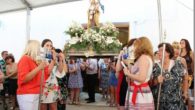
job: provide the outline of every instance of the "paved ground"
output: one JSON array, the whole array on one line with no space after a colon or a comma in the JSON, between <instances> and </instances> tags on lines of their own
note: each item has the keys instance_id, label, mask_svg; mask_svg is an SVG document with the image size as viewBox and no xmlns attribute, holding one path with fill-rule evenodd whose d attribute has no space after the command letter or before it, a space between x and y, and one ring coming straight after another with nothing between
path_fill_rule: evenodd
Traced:
<instances>
[{"instance_id":1,"label":"paved ground","mask_svg":"<svg viewBox=\"0 0 195 110\"><path fill-rule=\"evenodd\" d=\"M116 107L100 106L88 105L67 105L67 106L66 110L116 110ZM0 105L0 110L4 110L2 107L2 105ZM20 110L18 108L15 110ZM10 110L9 108L8 110Z\"/></svg>"},{"instance_id":2,"label":"paved ground","mask_svg":"<svg viewBox=\"0 0 195 110\"><path fill-rule=\"evenodd\" d=\"M68 108L65 110L116 110L116 107L109 107L109 106L104 99L103 101L102 99L102 95L97 93L95 94L96 100L96 102L94 103L89 103L91 104L85 103L87 102L83 99L89 98L88 97L87 93L83 92L80 94L80 105L69 105L68 103L66 107ZM3 107L2 103L0 100L1 105L0 103L0 110L4 110ZM8 105L9 107L10 105L10 103L8 99L6 99L6 101ZM6 109L9 110L11 109ZM18 110L20 109L15 109Z\"/></svg>"},{"instance_id":3,"label":"paved ground","mask_svg":"<svg viewBox=\"0 0 195 110\"><path fill-rule=\"evenodd\" d=\"M67 105L67 109L65 110L117 110L116 107L100 106L96 106L92 105L93 106L87 105Z\"/></svg>"},{"instance_id":4,"label":"paved ground","mask_svg":"<svg viewBox=\"0 0 195 110\"><path fill-rule=\"evenodd\" d=\"M80 94L80 100L81 104L79 105L67 105L67 110L117 110L117 108L115 107L109 107L109 106L104 99L103 101L102 99L102 95L97 93L95 94L96 100L96 102L94 103L89 103L91 104L85 103L87 102L83 99L89 98L88 97L87 93L84 92Z\"/></svg>"}]
</instances>

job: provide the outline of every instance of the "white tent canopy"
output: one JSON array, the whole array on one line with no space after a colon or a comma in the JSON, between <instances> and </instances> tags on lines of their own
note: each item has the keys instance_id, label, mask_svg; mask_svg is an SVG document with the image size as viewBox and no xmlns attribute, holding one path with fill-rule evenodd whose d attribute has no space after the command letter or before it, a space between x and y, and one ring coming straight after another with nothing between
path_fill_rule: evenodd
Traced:
<instances>
[{"instance_id":1,"label":"white tent canopy","mask_svg":"<svg viewBox=\"0 0 195 110\"><path fill-rule=\"evenodd\" d=\"M81 1L79 0L0 0L0 14L5 13L13 12L22 10L26 10L27 11L26 18L26 43L29 39L30 41L30 10L34 9L35 8L47 6L58 4L70 2L77 1Z\"/></svg>"},{"instance_id":2,"label":"white tent canopy","mask_svg":"<svg viewBox=\"0 0 195 110\"><path fill-rule=\"evenodd\" d=\"M30 30L30 39L35 39L41 41L45 38L50 38L56 46L54 47L64 48L64 44L68 41L69 37L68 35L64 34L64 32L68 27L72 21L76 21L80 23L87 23L87 11L89 7L89 0L79 0L81 1L72 0L66 1L69 3L63 3L56 5L42 5L43 7L33 6L33 4L27 0L30 4L32 8L30 12L31 15L29 24ZM105 14L101 10L100 22L108 22L106 21L115 22L129 22L130 26L130 38L136 38L144 35L148 37L152 42L154 46L154 50L157 50L157 46L159 43L159 30L158 19L157 4L157 0L100 0L105 7ZM182 38L187 38L192 46L193 44L193 14L194 10L193 5L194 0L161 0L162 12L162 17L163 33L166 32L166 42L170 43L174 41L178 41ZM21 54L27 39L27 34L25 34L27 27L26 23L27 19L27 8L23 9L25 10L11 12L2 8L2 7L7 8L9 7L2 4L4 3L11 4L15 7L14 3L10 3L7 1L15 1L13 0L0 0L0 35L3 41L0 45L0 51L7 50L15 55L17 60ZM39 2L44 1L51 1L49 0L30 0ZM14 49L10 44L16 45ZM22 3L21 0L14 0ZM49 4L49 2L46 3Z\"/></svg>"},{"instance_id":3,"label":"white tent canopy","mask_svg":"<svg viewBox=\"0 0 195 110\"><path fill-rule=\"evenodd\" d=\"M71 2L76 1L81 1L79 0L0 0L0 14L5 13L16 11L23 10L28 9L26 8L32 9L45 6L53 5L63 3Z\"/></svg>"}]
</instances>

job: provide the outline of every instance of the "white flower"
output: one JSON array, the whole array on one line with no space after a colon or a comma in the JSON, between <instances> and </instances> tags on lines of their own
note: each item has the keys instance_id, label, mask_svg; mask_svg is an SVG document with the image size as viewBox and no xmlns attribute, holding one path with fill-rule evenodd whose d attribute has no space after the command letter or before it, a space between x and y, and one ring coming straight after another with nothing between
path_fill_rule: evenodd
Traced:
<instances>
[{"instance_id":1,"label":"white flower","mask_svg":"<svg viewBox=\"0 0 195 110\"><path fill-rule=\"evenodd\" d=\"M113 41L112 37L107 37L107 39L106 43L109 44L113 43Z\"/></svg>"},{"instance_id":2,"label":"white flower","mask_svg":"<svg viewBox=\"0 0 195 110\"><path fill-rule=\"evenodd\" d=\"M75 36L78 36L78 33L75 33Z\"/></svg>"},{"instance_id":3,"label":"white flower","mask_svg":"<svg viewBox=\"0 0 195 110\"><path fill-rule=\"evenodd\" d=\"M66 33L71 35L71 37L77 36L81 37L78 35L82 35L84 31L84 29L81 24L80 24L76 22L72 22L72 23L69 27L67 32L66 30Z\"/></svg>"},{"instance_id":4,"label":"white flower","mask_svg":"<svg viewBox=\"0 0 195 110\"><path fill-rule=\"evenodd\" d=\"M82 42L83 41L82 38L79 38L79 41Z\"/></svg>"},{"instance_id":5,"label":"white flower","mask_svg":"<svg viewBox=\"0 0 195 110\"><path fill-rule=\"evenodd\" d=\"M70 46L70 48L72 44L78 45L83 44L87 46L87 45L96 44L96 46L98 46L99 51L109 50L110 51L114 50L114 51L119 49L120 48L122 44L120 42L117 38L117 36L119 32L117 28L111 23L106 23L102 26L99 29L99 31L92 29L84 30L84 28L79 24L75 22L73 22L68 29L68 31L64 31L68 34L71 35L71 40L68 41L68 43ZM88 52L84 54L87 56L90 56L90 53ZM112 45L113 44L115 45Z\"/></svg>"},{"instance_id":6,"label":"white flower","mask_svg":"<svg viewBox=\"0 0 195 110\"><path fill-rule=\"evenodd\" d=\"M71 44L76 44L80 39L78 37L74 37L68 42Z\"/></svg>"},{"instance_id":7,"label":"white flower","mask_svg":"<svg viewBox=\"0 0 195 110\"><path fill-rule=\"evenodd\" d=\"M122 46L122 44L118 39L115 41L116 45L121 46Z\"/></svg>"}]
</instances>

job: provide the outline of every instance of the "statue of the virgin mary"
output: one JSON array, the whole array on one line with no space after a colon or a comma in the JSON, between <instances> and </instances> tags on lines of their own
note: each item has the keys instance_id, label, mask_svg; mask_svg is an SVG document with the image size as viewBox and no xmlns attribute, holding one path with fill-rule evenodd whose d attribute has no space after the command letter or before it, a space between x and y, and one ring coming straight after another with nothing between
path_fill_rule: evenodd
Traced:
<instances>
[{"instance_id":1,"label":"statue of the virgin mary","mask_svg":"<svg viewBox=\"0 0 195 110\"><path fill-rule=\"evenodd\" d=\"M91 27L97 26L98 28L99 24L99 17L100 13L99 8L100 5L98 0L90 0L90 6L88 12L88 21L87 28L89 29Z\"/></svg>"}]
</instances>

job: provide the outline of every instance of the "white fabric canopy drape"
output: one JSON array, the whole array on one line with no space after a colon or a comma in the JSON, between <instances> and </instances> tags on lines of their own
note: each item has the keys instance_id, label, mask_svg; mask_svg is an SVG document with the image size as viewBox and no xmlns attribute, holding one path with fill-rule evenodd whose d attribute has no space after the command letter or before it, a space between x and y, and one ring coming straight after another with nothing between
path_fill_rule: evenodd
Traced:
<instances>
[{"instance_id":1,"label":"white fabric canopy drape","mask_svg":"<svg viewBox=\"0 0 195 110\"><path fill-rule=\"evenodd\" d=\"M30 41L30 19L31 15L30 12L32 9L41 7L53 5L58 4L70 2L77 1L81 1L79 0L0 0L0 14L12 12L18 11L25 10L27 11L26 18L26 43L29 39Z\"/></svg>"}]
</instances>

